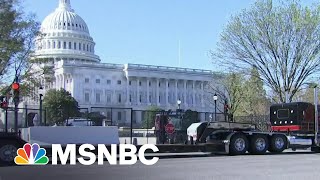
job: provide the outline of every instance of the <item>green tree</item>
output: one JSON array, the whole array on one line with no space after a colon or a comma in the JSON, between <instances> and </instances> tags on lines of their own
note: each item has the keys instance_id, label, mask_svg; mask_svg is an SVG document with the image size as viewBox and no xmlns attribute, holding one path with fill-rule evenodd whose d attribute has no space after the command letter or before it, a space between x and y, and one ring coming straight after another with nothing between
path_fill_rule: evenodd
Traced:
<instances>
[{"instance_id":1,"label":"green tree","mask_svg":"<svg viewBox=\"0 0 320 180\"><path fill-rule=\"evenodd\" d=\"M49 123L52 124L56 123L57 124L63 124L67 118L71 117L75 117L80 116L79 108L78 103L71 95L70 93L63 89L59 89L61 90L49 90L46 94L43 101L43 104L47 111L47 118Z\"/></svg>"},{"instance_id":2,"label":"green tree","mask_svg":"<svg viewBox=\"0 0 320 180\"><path fill-rule=\"evenodd\" d=\"M241 102L242 104L245 99L244 94L245 96L245 77L241 74L243 73L237 73L233 72L228 74L227 74L223 77L218 80L213 81L215 82L210 83L210 89L209 91L213 94L211 95L216 94L219 96L218 100L219 100L218 104L224 104L226 103L226 101L229 106L229 114L232 116L237 116L242 115L241 106ZM222 109L217 108L217 111L224 112L224 110ZM214 103L213 100L210 99L211 102Z\"/></svg>"},{"instance_id":3,"label":"green tree","mask_svg":"<svg viewBox=\"0 0 320 180\"><path fill-rule=\"evenodd\" d=\"M143 128L149 129L155 126L155 118L156 114L160 112L161 110L162 112L162 109L158 107L154 106L151 106L151 107L147 109L143 120Z\"/></svg>"},{"instance_id":4,"label":"green tree","mask_svg":"<svg viewBox=\"0 0 320 180\"><path fill-rule=\"evenodd\" d=\"M264 115L268 114L268 111L270 103L269 102L266 95L266 92L263 86L263 82L260 77L258 70L255 68L251 68L251 73L249 79L245 82L244 91L244 98L242 103L241 104L241 109L244 113L245 115L254 116L260 115Z\"/></svg>"},{"instance_id":5,"label":"green tree","mask_svg":"<svg viewBox=\"0 0 320 180\"><path fill-rule=\"evenodd\" d=\"M318 84L314 82L310 82L312 83L307 84L304 88L299 91L294 98L294 101L299 101L308 102L313 104L314 102L314 87ZM318 90L318 102L320 102L320 93Z\"/></svg>"},{"instance_id":6,"label":"green tree","mask_svg":"<svg viewBox=\"0 0 320 180\"><path fill-rule=\"evenodd\" d=\"M243 70L243 72L250 72L250 67L256 67L264 83L277 95L278 99L282 102L286 102L285 94L289 94L289 102L306 81L319 70L320 66L320 27L320 7L318 3L310 7L303 7L298 0L283 1L279 5L275 5L272 0L259 0L250 8L243 11L235 16L233 16L222 33L216 51L212 53L214 59L219 62L221 66L224 65L229 68Z\"/></svg>"},{"instance_id":7,"label":"green tree","mask_svg":"<svg viewBox=\"0 0 320 180\"><path fill-rule=\"evenodd\" d=\"M6 82L12 82L17 76L21 81L21 77L25 75L30 69L30 57L32 53L34 39L38 35L39 23L34 20L34 16L25 14L20 6L21 2L18 0L0 0L0 85L2 85Z\"/></svg>"},{"instance_id":8,"label":"green tree","mask_svg":"<svg viewBox=\"0 0 320 180\"><path fill-rule=\"evenodd\" d=\"M186 131L189 126L193 123L195 123L199 122L198 112L196 111L188 110L183 114L182 123L182 130L185 131Z\"/></svg>"}]
</instances>

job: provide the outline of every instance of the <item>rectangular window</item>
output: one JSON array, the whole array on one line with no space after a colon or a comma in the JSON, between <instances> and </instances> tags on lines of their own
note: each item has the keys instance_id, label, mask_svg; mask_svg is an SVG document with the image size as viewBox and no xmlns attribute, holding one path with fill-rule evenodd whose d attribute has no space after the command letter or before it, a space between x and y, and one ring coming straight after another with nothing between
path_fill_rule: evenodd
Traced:
<instances>
[{"instance_id":1,"label":"rectangular window","mask_svg":"<svg viewBox=\"0 0 320 180\"><path fill-rule=\"evenodd\" d=\"M100 79L96 79L96 83L99 84L100 84Z\"/></svg>"},{"instance_id":2,"label":"rectangular window","mask_svg":"<svg viewBox=\"0 0 320 180\"><path fill-rule=\"evenodd\" d=\"M159 96L159 102L161 102L161 96Z\"/></svg>"},{"instance_id":3,"label":"rectangular window","mask_svg":"<svg viewBox=\"0 0 320 180\"><path fill-rule=\"evenodd\" d=\"M63 49L67 49L66 48L67 45L65 41L63 44Z\"/></svg>"},{"instance_id":4,"label":"rectangular window","mask_svg":"<svg viewBox=\"0 0 320 180\"><path fill-rule=\"evenodd\" d=\"M119 85L121 85L121 80L118 80L117 83Z\"/></svg>"},{"instance_id":5,"label":"rectangular window","mask_svg":"<svg viewBox=\"0 0 320 180\"><path fill-rule=\"evenodd\" d=\"M85 51L85 44L83 44L83 51Z\"/></svg>"},{"instance_id":6,"label":"rectangular window","mask_svg":"<svg viewBox=\"0 0 320 180\"><path fill-rule=\"evenodd\" d=\"M107 103L111 103L111 94L107 94Z\"/></svg>"},{"instance_id":7,"label":"rectangular window","mask_svg":"<svg viewBox=\"0 0 320 180\"><path fill-rule=\"evenodd\" d=\"M142 86L142 82L140 80L139 82L139 86Z\"/></svg>"},{"instance_id":8,"label":"rectangular window","mask_svg":"<svg viewBox=\"0 0 320 180\"><path fill-rule=\"evenodd\" d=\"M118 121L121 121L122 119L122 113L120 112L118 112Z\"/></svg>"},{"instance_id":9,"label":"rectangular window","mask_svg":"<svg viewBox=\"0 0 320 180\"><path fill-rule=\"evenodd\" d=\"M89 78L85 78L85 83L89 83Z\"/></svg>"},{"instance_id":10,"label":"rectangular window","mask_svg":"<svg viewBox=\"0 0 320 180\"><path fill-rule=\"evenodd\" d=\"M139 100L141 104L142 101L142 95L140 95Z\"/></svg>"},{"instance_id":11,"label":"rectangular window","mask_svg":"<svg viewBox=\"0 0 320 180\"><path fill-rule=\"evenodd\" d=\"M79 50L81 50L81 43L79 43Z\"/></svg>"},{"instance_id":12,"label":"rectangular window","mask_svg":"<svg viewBox=\"0 0 320 180\"><path fill-rule=\"evenodd\" d=\"M111 84L111 80L107 80L107 84L110 85Z\"/></svg>"},{"instance_id":13,"label":"rectangular window","mask_svg":"<svg viewBox=\"0 0 320 180\"><path fill-rule=\"evenodd\" d=\"M132 95L129 95L129 102L132 102Z\"/></svg>"},{"instance_id":14,"label":"rectangular window","mask_svg":"<svg viewBox=\"0 0 320 180\"><path fill-rule=\"evenodd\" d=\"M61 42L59 40L58 45L58 49L62 48L61 47Z\"/></svg>"},{"instance_id":15,"label":"rectangular window","mask_svg":"<svg viewBox=\"0 0 320 180\"><path fill-rule=\"evenodd\" d=\"M77 43L74 43L74 50L78 49L77 48Z\"/></svg>"},{"instance_id":16,"label":"rectangular window","mask_svg":"<svg viewBox=\"0 0 320 180\"><path fill-rule=\"evenodd\" d=\"M119 94L118 97L118 101L120 104L122 100L121 99L121 94Z\"/></svg>"},{"instance_id":17,"label":"rectangular window","mask_svg":"<svg viewBox=\"0 0 320 180\"><path fill-rule=\"evenodd\" d=\"M56 42L54 40L53 45L54 50L56 47Z\"/></svg>"},{"instance_id":18,"label":"rectangular window","mask_svg":"<svg viewBox=\"0 0 320 180\"><path fill-rule=\"evenodd\" d=\"M152 96L150 94L149 99L149 103L153 102L152 101Z\"/></svg>"},{"instance_id":19,"label":"rectangular window","mask_svg":"<svg viewBox=\"0 0 320 180\"><path fill-rule=\"evenodd\" d=\"M99 103L100 103L100 93L97 93L96 96L96 102Z\"/></svg>"},{"instance_id":20,"label":"rectangular window","mask_svg":"<svg viewBox=\"0 0 320 180\"><path fill-rule=\"evenodd\" d=\"M107 114L107 119L111 119L111 112L108 111Z\"/></svg>"},{"instance_id":21,"label":"rectangular window","mask_svg":"<svg viewBox=\"0 0 320 180\"><path fill-rule=\"evenodd\" d=\"M149 80L149 86L151 86L151 82Z\"/></svg>"},{"instance_id":22,"label":"rectangular window","mask_svg":"<svg viewBox=\"0 0 320 180\"><path fill-rule=\"evenodd\" d=\"M89 93L85 93L85 102L89 102L90 100Z\"/></svg>"},{"instance_id":23,"label":"rectangular window","mask_svg":"<svg viewBox=\"0 0 320 180\"><path fill-rule=\"evenodd\" d=\"M131 86L131 81L129 81L129 85Z\"/></svg>"},{"instance_id":24,"label":"rectangular window","mask_svg":"<svg viewBox=\"0 0 320 180\"><path fill-rule=\"evenodd\" d=\"M69 42L69 49L72 49L72 44L73 43Z\"/></svg>"},{"instance_id":25,"label":"rectangular window","mask_svg":"<svg viewBox=\"0 0 320 180\"><path fill-rule=\"evenodd\" d=\"M48 42L48 49L52 48L51 47L51 42Z\"/></svg>"},{"instance_id":26,"label":"rectangular window","mask_svg":"<svg viewBox=\"0 0 320 180\"><path fill-rule=\"evenodd\" d=\"M159 81L159 87L161 87L161 83Z\"/></svg>"},{"instance_id":27,"label":"rectangular window","mask_svg":"<svg viewBox=\"0 0 320 180\"><path fill-rule=\"evenodd\" d=\"M289 109L279 109L277 113L278 119L284 119L289 118Z\"/></svg>"}]
</instances>

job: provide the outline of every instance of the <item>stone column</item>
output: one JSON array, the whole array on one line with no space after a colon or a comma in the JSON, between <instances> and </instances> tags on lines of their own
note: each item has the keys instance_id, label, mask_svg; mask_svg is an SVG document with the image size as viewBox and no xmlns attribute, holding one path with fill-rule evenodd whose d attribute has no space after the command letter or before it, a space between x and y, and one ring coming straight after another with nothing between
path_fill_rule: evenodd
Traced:
<instances>
[{"instance_id":1,"label":"stone column","mask_svg":"<svg viewBox=\"0 0 320 180\"><path fill-rule=\"evenodd\" d=\"M205 84L204 80L201 84L201 106L204 107L204 82Z\"/></svg>"},{"instance_id":2,"label":"stone column","mask_svg":"<svg viewBox=\"0 0 320 180\"><path fill-rule=\"evenodd\" d=\"M127 96L126 100L128 101L126 101L128 105L129 103L130 105L130 85L129 84L130 80L128 76L127 79L126 88L127 92L126 90L127 94L126 96Z\"/></svg>"},{"instance_id":3,"label":"stone column","mask_svg":"<svg viewBox=\"0 0 320 180\"><path fill-rule=\"evenodd\" d=\"M175 83L175 101L174 101L175 103L178 99L178 80L176 80Z\"/></svg>"},{"instance_id":4,"label":"stone column","mask_svg":"<svg viewBox=\"0 0 320 180\"><path fill-rule=\"evenodd\" d=\"M159 81L160 83L159 79L156 79L156 100L158 107L160 105L159 98Z\"/></svg>"},{"instance_id":5,"label":"stone column","mask_svg":"<svg viewBox=\"0 0 320 180\"><path fill-rule=\"evenodd\" d=\"M66 78L67 80L66 74L62 74L62 76L63 82L62 80L63 84L63 88L66 89Z\"/></svg>"},{"instance_id":6,"label":"stone column","mask_svg":"<svg viewBox=\"0 0 320 180\"><path fill-rule=\"evenodd\" d=\"M170 80L166 79L166 106L170 105L169 104L169 90L168 85L169 87L169 81Z\"/></svg>"},{"instance_id":7,"label":"stone column","mask_svg":"<svg viewBox=\"0 0 320 180\"><path fill-rule=\"evenodd\" d=\"M195 81L193 81L193 88L192 93L193 97L193 101L192 105L195 106L196 104L196 98L195 94L196 92L195 87L196 89L195 85L196 85Z\"/></svg>"},{"instance_id":8,"label":"stone column","mask_svg":"<svg viewBox=\"0 0 320 180\"><path fill-rule=\"evenodd\" d=\"M137 104L140 105L141 104L140 101L140 80L137 76Z\"/></svg>"},{"instance_id":9,"label":"stone column","mask_svg":"<svg viewBox=\"0 0 320 180\"><path fill-rule=\"evenodd\" d=\"M150 105L151 104L150 101L149 95L150 97L149 90L149 85L150 81L148 77L147 79L147 104Z\"/></svg>"},{"instance_id":10,"label":"stone column","mask_svg":"<svg viewBox=\"0 0 320 180\"><path fill-rule=\"evenodd\" d=\"M186 107L187 107L187 103L188 105L187 100L187 80L184 80L184 92L183 90L184 98L183 102L185 106Z\"/></svg>"}]
</instances>

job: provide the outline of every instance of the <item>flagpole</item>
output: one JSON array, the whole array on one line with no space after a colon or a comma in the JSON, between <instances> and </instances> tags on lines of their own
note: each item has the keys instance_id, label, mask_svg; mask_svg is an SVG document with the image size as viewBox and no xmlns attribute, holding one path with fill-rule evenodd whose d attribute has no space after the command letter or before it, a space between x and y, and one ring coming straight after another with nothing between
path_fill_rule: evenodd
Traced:
<instances>
[{"instance_id":1,"label":"flagpole","mask_svg":"<svg viewBox=\"0 0 320 180\"><path fill-rule=\"evenodd\" d=\"M180 39L179 41L179 47L178 51L179 59L179 67L181 67L181 48Z\"/></svg>"}]
</instances>

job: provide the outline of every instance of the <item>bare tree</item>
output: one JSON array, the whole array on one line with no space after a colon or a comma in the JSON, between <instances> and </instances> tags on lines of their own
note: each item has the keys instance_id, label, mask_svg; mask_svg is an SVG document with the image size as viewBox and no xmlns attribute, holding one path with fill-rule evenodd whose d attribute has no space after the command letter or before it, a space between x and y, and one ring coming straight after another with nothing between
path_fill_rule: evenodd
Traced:
<instances>
[{"instance_id":1,"label":"bare tree","mask_svg":"<svg viewBox=\"0 0 320 180\"><path fill-rule=\"evenodd\" d=\"M296 0L281 2L279 6L275 6L272 0L259 0L248 10L243 10L240 14L233 16L223 32L217 48L212 54L214 60L218 61L220 65L239 70L244 70L248 72L250 68L255 67L258 71L263 81L277 96L281 102L285 102L287 93L289 102L305 82L319 70L320 62L320 5L315 5L311 7L304 7Z\"/></svg>"},{"instance_id":2,"label":"bare tree","mask_svg":"<svg viewBox=\"0 0 320 180\"><path fill-rule=\"evenodd\" d=\"M241 103L243 103L244 99L245 99L244 94L245 94L244 89L244 83L245 81L243 76L239 73L229 73L231 74L226 74L224 77L216 78L213 82L209 83L209 85L208 92L212 94L212 95L217 94L219 98L218 97L219 104L223 104L227 103L229 106L229 113L233 115L237 115L241 113L239 110ZM225 111L223 110L218 107L218 111L223 112Z\"/></svg>"}]
</instances>

